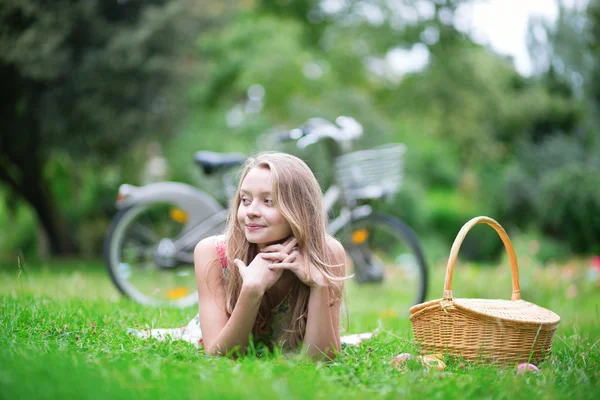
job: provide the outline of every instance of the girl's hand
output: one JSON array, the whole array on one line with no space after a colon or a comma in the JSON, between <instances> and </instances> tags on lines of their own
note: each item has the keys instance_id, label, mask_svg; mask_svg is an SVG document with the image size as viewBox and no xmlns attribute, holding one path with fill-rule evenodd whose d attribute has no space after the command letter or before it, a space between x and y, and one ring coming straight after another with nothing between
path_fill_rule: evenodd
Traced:
<instances>
[{"instance_id":1,"label":"girl's hand","mask_svg":"<svg viewBox=\"0 0 600 400\"><path fill-rule=\"evenodd\" d=\"M295 249L284 259L279 263L275 263L268 265L268 268L274 271L290 270L299 278L301 282L312 288L323 286L327 286L327 281L323 274L312 264L308 265L305 261L302 255L298 249Z\"/></svg>"},{"instance_id":2,"label":"girl's hand","mask_svg":"<svg viewBox=\"0 0 600 400\"><path fill-rule=\"evenodd\" d=\"M276 244L267 246L260 250L263 254L263 258L269 259L275 262L283 262L290 254L296 247L298 242L294 237L291 237L281 244Z\"/></svg>"},{"instance_id":3,"label":"girl's hand","mask_svg":"<svg viewBox=\"0 0 600 400\"><path fill-rule=\"evenodd\" d=\"M251 290L253 290L261 296L277 282L283 273L283 270L272 270L267 267L272 263L274 259L283 255L288 256L292 249L297 243L296 238L290 238L282 245L274 245L265 247L263 251L269 247L273 250L281 250L270 253L259 253L248 266L241 260L235 258L234 263L237 267L242 278L243 286Z\"/></svg>"},{"instance_id":4,"label":"girl's hand","mask_svg":"<svg viewBox=\"0 0 600 400\"><path fill-rule=\"evenodd\" d=\"M272 261L264 258L260 252L247 267L241 259L235 259L233 262L237 267L242 278L242 286L255 292L261 296L276 283L284 271L275 271L268 268L268 266Z\"/></svg>"}]
</instances>

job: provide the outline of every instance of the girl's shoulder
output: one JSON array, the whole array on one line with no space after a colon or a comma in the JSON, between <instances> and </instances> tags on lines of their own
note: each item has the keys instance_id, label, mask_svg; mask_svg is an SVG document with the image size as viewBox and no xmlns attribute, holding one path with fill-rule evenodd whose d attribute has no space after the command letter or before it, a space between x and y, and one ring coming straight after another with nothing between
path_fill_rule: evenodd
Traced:
<instances>
[{"instance_id":1,"label":"girl's shoulder","mask_svg":"<svg viewBox=\"0 0 600 400\"><path fill-rule=\"evenodd\" d=\"M224 235L220 235L218 236L214 236L214 243L219 260L220 265L223 270L227 269L228 263L226 253L226 244L225 237Z\"/></svg>"},{"instance_id":2,"label":"girl's shoulder","mask_svg":"<svg viewBox=\"0 0 600 400\"><path fill-rule=\"evenodd\" d=\"M215 235L202 239L196 246L194 252L194 257L196 262L201 264L210 265L218 260L222 268L227 268L226 247L225 235Z\"/></svg>"},{"instance_id":3,"label":"girl's shoulder","mask_svg":"<svg viewBox=\"0 0 600 400\"><path fill-rule=\"evenodd\" d=\"M345 250L343 246L338 240L331 236L327 235L326 238L326 243L331 253L331 257L330 262L336 267L332 269L333 274L337 276L341 277L345 276L346 272L346 254Z\"/></svg>"},{"instance_id":4,"label":"girl's shoulder","mask_svg":"<svg viewBox=\"0 0 600 400\"><path fill-rule=\"evenodd\" d=\"M333 236L327 235L326 238L326 243L329 249L332 253L333 254L335 259L341 260L345 259L345 250L342 244L335 238Z\"/></svg>"}]
</instances>

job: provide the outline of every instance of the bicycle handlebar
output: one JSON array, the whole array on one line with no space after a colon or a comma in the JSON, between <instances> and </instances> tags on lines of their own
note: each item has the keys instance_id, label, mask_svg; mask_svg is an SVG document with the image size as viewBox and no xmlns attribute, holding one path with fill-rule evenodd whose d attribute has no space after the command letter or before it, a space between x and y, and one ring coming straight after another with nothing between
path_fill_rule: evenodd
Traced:
<instances>
[{"instance_id":1,"label":"bicycle handlebar","mask_svg":"<svg viewBox=\"0 0 600 400\"><path fill-rule=\"evenodd\" d=\"M360 138L363 132L363 126L352 117L341 116L336 119L336 124L321 118L312 118L300 127L287 132L280 133L277 138L279 141L292 140L296 140L298 148L303 149L310 145L315 143L325 138L330 138L338 142L348 142Z\"/></svg>"}]
</instances>

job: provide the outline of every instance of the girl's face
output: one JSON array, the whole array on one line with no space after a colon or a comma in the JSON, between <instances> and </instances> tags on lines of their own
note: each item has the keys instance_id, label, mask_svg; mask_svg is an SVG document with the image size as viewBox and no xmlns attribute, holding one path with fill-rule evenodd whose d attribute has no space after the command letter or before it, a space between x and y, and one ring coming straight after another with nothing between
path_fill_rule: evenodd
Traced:
<instances>
[{"instance_id":1,"label":"girl's face","mask_svg":"<svg viewBox=\"0 0 600 400\"><path fill-rule=\"evenodd\" d=\"M250 170L242 182L240 189L240 204L237 213L237 218L239 223L244 230L246 238L250 243L254 243L260 245L264 245L282 240L290 236L292 232L291 227L280 211L271 192L272 188L271 171L266 168L256 167Z\"/></svg>"}]
</instances>

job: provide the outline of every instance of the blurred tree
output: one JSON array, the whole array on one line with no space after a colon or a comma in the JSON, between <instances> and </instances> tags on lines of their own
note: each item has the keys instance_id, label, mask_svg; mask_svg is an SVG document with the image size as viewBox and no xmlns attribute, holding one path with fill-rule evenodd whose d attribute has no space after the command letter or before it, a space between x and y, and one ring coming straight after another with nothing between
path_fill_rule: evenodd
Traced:
<instances>
[{"instance_id":1,"label":"blurred tree","mask_svg":"<svg viewBox=\"0 0 600 400\"><path fill-rule=\"evenodd\" d=\"M362 57L351 50L352 38L339 38L334 48L324 50L305 38L312 25L301 18L278 14L276 9L253 8L242 13L226 27L200 38L200 57L206 62L193 90L196 111L203 121L219 120L211 116L217 115L228 124L208 123L197 124L196 132L190 132L187 141L191 149L206 145L222 150L248 151L248 147L267 126L289 128L295 127L312 117L323 117L332 120L342 114L352 115L365 125L369 134L367 141L376 141L381 138L386 118L380 114L374 105ZM235 142L222 141L224 131L236 137ZM216 139L201 144L199 129L204 137L212 136ZM315 153L311 148L306 157L312 159ZM329 166L323 165L319 170L325 171ZM320 161L328 161L321 154Z\"/></svg>"},{"instance_id":2,"label":"blurred tree","mask_svg":"<svg viewBox=\"0 0 600 400\"><path fill-rule=\"evenodd\" d=\"M32 206L55 254L71 252L77 245L58 207L47 180L46 165L54 151L59 150L82 162L89 159L106 161L124 155L130 146L146 135L167 135L173 132L176 121L181 115L178 101L185 98L172 95L180 77L195 67L188 51L199 31L206 28L226 6L213 0L197 6L192 0L98 1L59 0L50 2L41 0L5 0L0 5L0 88L3 94L0 106L0 181Z\"/></svg>"},{"instance_id":3,"label":"blurred tree","mask_svg":"<svg viewBox=\"0 0 600 400\"><path fill-rule=\"evenodd\" d=\"M597 238L600 227L598 222L597 179L600 174L600 124L598 118L598 103L594 93L600 93L600 79L595 76L600 62L600 49L597 44L600 39L600 0L574 1L568 6L559 1L559 14L555 25L541 18L530 19L528 43L534 66L534 76L515 82L520 95L501 108L505 110L497 125L500 139L513 150L514 157L501 174L496 173L500 185L488 185L492 207L502 220L525 229L532 228L567 243L573 252L582 253L598 251Z\"/></svg>"},{"instance_id":4,"label":"blurred tree","mask_svg":"<svg viewBox=\"0 0 600 400\"><path fill-rule=\"evenodd\" d=\"M534 66L534 73L542 78L546 86L554 93L560 93L567 97L573 97L585 101L582 108L585 113L585 124L588 130L597 132L600 127L600 75L597 70L600 62L600 0L576 0L567 6L562 0L559 3L559 13L556 22L552 24L540 17L532 17L529 24L528 46ZM590 139L594 140L594 135L592 131Z\"/></svg>"},{"instance_id":5,"label":"blurred tree","mask_svg":"<svg viewBox=\"0 0 600 400\"><path fill-rule=\"evenodd\" d=\"M587 90L589 100L591 100L592 108L591 112L595 131L597 132L596 141L596 145L600 150L600 59L600 0L590 0L587 9L587 13L589 20L588 30L589 34L587 44L588 50L591 55L590 60L586 66L588 66L590 73L589 86L587 83L585 86Z\"/></svg>"},{"instance_id":6,"label":"blurred tree","mask_svg":"<svg viewBox=\"0 0 600 400\"><path fill-rule=\"evenodd\" d=\"M172 178L187 181L198 175L188 162L196 149L249 152L255 149L256 138L270 127L291 128L314 116L332 119L342 114L352 115L365 125L364 148L392 140L408 143L406 178L414 183L393 208L410 210L410 201L425 205L413 221L453 233L466 215L489 209L484 195L500 199L492 189L507 175L515 187L532 189L514 197L508 214L515 215L535 209L540 191L529 184L538 177L523 168L528 164L517 149L536 149L556 134L577 137L589 104L598 104L600 86L594 79L598 40L599 0L590 0L587 13L562 12L557 26L542 26L550 39L537 45L539 75L520 77L510 60L475 42L459 21L470 0L347 0L343 1L291 0L224 2L216 0L149 0L79 1L5 0L0 7L0 87L7 94L2 101L0 143L0 179L35 208L56 252L71 248L63 217L76 222L105 218L102 210L112 209L111 187L124 178L118 172L135 169L143 155L138 141L152 134L177 138L164 143ZM103 175L95 170L121 156L120 168L106 168ZM309 149L306 158L327 159L319 149ZM190 118L180 118L187 105L194 111ZM331 172L330 166L321 165L319 178ZM184 89L177 83L194 74ZM396 67L413 63L409 72ZM580 74L585 83L577 86Z\"/></svg>"},{"instance_id":7,"label":"blurred tree","mask_svg":"<svg viewBox=\"0 0 600 400\"><path fill-rule=\"evenodd\" d=\"M281 19L290 19L306 25L310 28L304 31L306 42L315 45L317 44L322 35L326 25L323 11L321 9L322 0L297 0L293 1L287 0L258 0L255 12L259 14L263 14L275 16Z\"/></svg>"}]
</instances>

